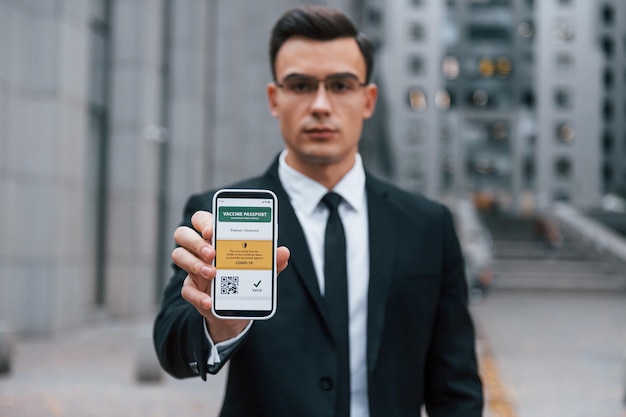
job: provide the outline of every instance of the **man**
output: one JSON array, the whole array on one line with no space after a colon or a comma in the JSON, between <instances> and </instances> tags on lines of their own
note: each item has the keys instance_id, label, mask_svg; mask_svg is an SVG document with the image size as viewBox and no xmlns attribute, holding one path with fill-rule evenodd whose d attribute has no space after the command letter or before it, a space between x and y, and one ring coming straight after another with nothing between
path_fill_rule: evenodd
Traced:
<instances>
[{"instance_id":1,"label":"man","mask_svg":"<svg viewBox=\"0 0 626 417\"><path fill-rule=\"evenodd\" d=\"M442 206L378 180L365 172L357 150L364 120L373 115L378 88L369 82L373 64L371 44L343 14L323 6L305 6L288 11L276 22L269 45L274 81L266 87L270 111L278 120L286 148L263 176L235 184L240 188L264 188L273 190L279 198L279 213L278 286L278 311L270 320L253 322L218 319L211 314L210 284L216 273L212 263L215 253L210 243L212 233L211 192L191 197L186 206L184 223L174 234L178 247L172 252L176 273L166 289L154 331L155 346L163 368L176 377L205 376L230 363L222 416L315 416L368 417L419 416L423 404L431 417L472 417L482 415L482 387L477 372L473 328L467 309L463 261L449 211ZM347 262L342 273L328 272L324 249L326 223L343 224ZM344 302L330 301L330 294L340 277L350 292ZM338 210L328 205L326 193L337 194ZM349 323L342 327L341 317L344 312Z\"/></svg>"}]
</instances>

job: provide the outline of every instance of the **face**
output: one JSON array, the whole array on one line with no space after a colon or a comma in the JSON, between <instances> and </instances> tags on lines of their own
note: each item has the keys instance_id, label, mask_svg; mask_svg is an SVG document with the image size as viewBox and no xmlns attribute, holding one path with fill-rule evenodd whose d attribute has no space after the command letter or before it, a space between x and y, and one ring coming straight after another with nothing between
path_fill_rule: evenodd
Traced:
<instances>
[{"instance_id":1,"label":"face","mask_svg":"<svg viewBox=\"0 0 626 417\"><path fill-rule=\"evenodd\" d=\"M294 37L287 40L279 50L275 61L276 83L270 83L267 88L268 99L271 112L279 121L281 132L288 150L287 163L296 169L306 174L316 170L331 167L346 172L352 167L362 131L363 121L371 116L374 110L377 96L377 88L374 84L363 85L366 73L366 64L355 40L351 38L342 38L330 41L319 41L298 37ZM337 84L320 82L316 90L309 92L304 88L292 89L285 82L301 76L313 77L320 80L341 77L356 78L358 82L354 90L343 91L341 83Z\"/></svg>"}]
</instances>

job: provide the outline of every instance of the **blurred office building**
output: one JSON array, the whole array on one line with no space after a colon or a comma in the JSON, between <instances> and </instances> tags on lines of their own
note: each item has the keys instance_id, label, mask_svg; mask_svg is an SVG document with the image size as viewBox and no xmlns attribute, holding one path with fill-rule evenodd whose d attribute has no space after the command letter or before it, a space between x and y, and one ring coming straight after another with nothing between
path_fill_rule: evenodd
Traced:
<instances>
[{"instance_id":1,"label":"blurred office building","mask_svg":"<svg viewBox=\"0 0 626 417\"><path fill-rule=\"evenodd\" d=\"M305 1L175 0L0 0L0 319L6 319L21 333L55 333L81 325L101 315L126 318L153 313L169 273L173 229L179 224L187 195L262 172L282 148L279 128L267 109L265 86L271 79L267 43L271 27L282 11ZM473 197L477 203L517 212L542 209L555 200L567 200L582 207L593 205L604 192L623 189L626 183L626 57L626 3L622 0L583 1L551 0L336 0L313 2L343 9L371 36L379 52L373 80L380 85L380 99L375 117L367 122L361 149L369 169L410 190L438 198L450 196Z\"/></svg>"},{"instance_id":2,"label":"blurred office building","mask_svg":"<svg viewBox=\"0 0 626 417\"><path fill-rule=\"evenodd\" d=\"M411 0L390 2L365 0L362 21L366 31L380 38L381 77L386 104L388 129L396 171L391 175L400 185L435 197L467 195L484 207L496 207L515 212L542 211L555 201L564 200L584 208L594 206L603 192L624 191L626 162L625 94L626 74L626 5L623 1L521 0Z\"/></svg>"}]
</instances>

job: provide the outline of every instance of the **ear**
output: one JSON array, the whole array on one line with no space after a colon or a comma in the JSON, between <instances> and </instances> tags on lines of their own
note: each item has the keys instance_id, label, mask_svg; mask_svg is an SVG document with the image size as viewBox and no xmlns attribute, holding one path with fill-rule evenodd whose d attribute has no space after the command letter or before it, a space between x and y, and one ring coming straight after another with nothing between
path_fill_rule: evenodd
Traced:
<instances>
[{"instance_id":1,"label":"ear","mask_svg":"<svg viewBox=\"0 0 626 417\"><path fill-rule=\"evenodd\" d=\"M370 118L373 114L375 110L378 94L378 89L376 85L370 82L365 88L365 103L363 111L363 115L364 119Z\"/></svg>"},{"instance_id":2,"label":"ear","mask_svg":"<svg viewBox=\"0 0 626 417\"><path fill-rule=\"evenodd\" d=\"M266 91L269 108L271 113L274 117L278 117L279 113L277 100L278 88L274 82L269 82L266 88Z\"/></svg>"}]
</instances>

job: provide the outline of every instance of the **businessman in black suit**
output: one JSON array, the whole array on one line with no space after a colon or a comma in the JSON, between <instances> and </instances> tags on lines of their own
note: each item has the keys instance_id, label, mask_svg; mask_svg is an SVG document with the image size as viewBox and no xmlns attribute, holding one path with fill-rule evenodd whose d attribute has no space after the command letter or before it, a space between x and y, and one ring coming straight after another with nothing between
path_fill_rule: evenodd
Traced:
<instances>
[{"instance_id":1,"label":"businessman in black suit","mask_svg":"<svg viewBox=\"0 0 626 417\"><path fill-rule=\"evenodd\" d=\"M161 310L154 324L154 342L163 368L178 378L217 373L225 363L231 363L221 416L257 416L418 417L424 404L430 417L479 417L482 412L482 387L477 370L473 327L466 305L467 293L462 256L450 213L444 206L399 189L368 174L357 151L363 123L374 111L378 88L369 82L373 61L371 44L342 13L321 6L303 6L286 12L275 25L270 43L270 57L275 81L266 86L270 111L278 119L286 148L263 175L237 184L232 187L272 189L279 198L278 305L277 315L266 321L223 320L211 314L210 284L215 275L213 262L211 200L213 192L192 196L186 206L183 223L173 235L178 245L172 254L176 272L165 291ZM327 251L331 222L335 231L341 230L342 250ZM341 251L341 261L324 262Z\"/></svg>"}]
</instances>

